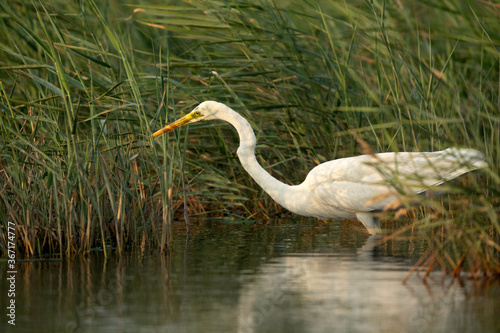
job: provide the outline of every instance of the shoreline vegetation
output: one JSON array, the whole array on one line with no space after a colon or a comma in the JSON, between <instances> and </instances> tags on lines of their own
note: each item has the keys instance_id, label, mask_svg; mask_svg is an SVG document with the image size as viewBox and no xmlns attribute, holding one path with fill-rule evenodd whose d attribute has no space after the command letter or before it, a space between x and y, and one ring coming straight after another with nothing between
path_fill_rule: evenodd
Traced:
<instances>
[{"instance_id":1,"label":"shoreline vegetation","mask_svg":"<svg viewBox=\"0 0 500 333\"><path fill-rule=\"evenodd\" d=\"M361 1L316 1L292 0L278 3L270 1L137 1L132 5L113 1L100 4L93 0L74 2L0 1L0 244L6 249L8 222L16 224L16 251L21 258L53 256L62 258L83 255L95 250L119 253L144 246L164 252L169 250L173 239L173 221L211 217L230 219L236 224L249 219L268 221L284 213L243 170L236 156L237 135L230 127L219 124L196 124L197 130L184 129L154 140L150 134L206 100L216 100L231 106L250 121L256 133L258 161L278 179L290 184L299 184L315 165L332 159L358 155L367 151L434 151L452 147L469 147L485 153L490 168L469 174L449 186L450 194L435 198L422 198L424 206L381 216L390 239L425 238L427 249L410 273L419 268L427 273L440 268L457 275L466 270L473 277L500 277L500 143L500 7L488 1L469 2L460 0L415 2Z\"/></svg>"}]
</instances>

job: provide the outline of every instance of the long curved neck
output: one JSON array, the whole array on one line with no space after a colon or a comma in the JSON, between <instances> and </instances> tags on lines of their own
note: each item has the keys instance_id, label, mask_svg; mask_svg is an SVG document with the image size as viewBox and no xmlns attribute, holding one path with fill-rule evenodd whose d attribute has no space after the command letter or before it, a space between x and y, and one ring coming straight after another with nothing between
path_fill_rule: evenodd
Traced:
<instances>
[{"instance_id":1,"label":"long curved neck","mask_svg":"<svg viewBox=\"0 0 500 333\"><path fill-rule=\"evenodd\" d=\"M290 186L281 182L269 174L257 161L255 155L256 138L252 128L246 119L245 119L236 112L229 108L230 112L225 113L222 119L228 122L234 126L238 133L240 138L240 145L237 151L238 156L241 163L244 168L257 183L277 202L282 205L285 201L285 193L289 191Z\"/></svg>"}]
</instances>

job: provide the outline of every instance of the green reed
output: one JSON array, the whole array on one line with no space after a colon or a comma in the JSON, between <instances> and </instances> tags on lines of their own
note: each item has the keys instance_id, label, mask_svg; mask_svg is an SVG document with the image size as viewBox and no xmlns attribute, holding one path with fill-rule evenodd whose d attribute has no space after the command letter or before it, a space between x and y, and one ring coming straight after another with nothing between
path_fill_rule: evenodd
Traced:
<instances>
[{"instance_id":1,"label":"green reed","mask_svg":"<svg viewBox=\"0 0 500 333\"><path fill-rule=\"evenodd\" d=\"M384 225L402 237L426 236L437 258L450 258L432 265L457 267L465 255L470 267L480 264L499 268L498 218L500 143L499 11L492 3L455 0L407 3L380 1L325 1L251 2L210 0L190 3L179 1L140 1L130 5L102 4L92 1L69 3L56 0L45 2L21 1L1 2L0 57L0 166L2 184L0 194L1 224L13 221L17 224L19 250L25 255L85 253L94 249L121 251L145 245L168 251L172 238L172 226L185 204L189 216L219 216L239 219L251 216L272 217L282 210L243 172L235 153L239 141L231 127L213 123L198 124L152 141L151 132L193 108L201 100L217 100L231 105L250 121L257 134L259 160L276 177L288 183L300 183L313 166L331 159L360 154L364 148L358 142L365 142L374 151L430 151L455 146L471 147L485 152L491 168L464 178L453 194L426 202L431 208L415 209L409 223L388 217Z\"/></svg>"}]
</instances>

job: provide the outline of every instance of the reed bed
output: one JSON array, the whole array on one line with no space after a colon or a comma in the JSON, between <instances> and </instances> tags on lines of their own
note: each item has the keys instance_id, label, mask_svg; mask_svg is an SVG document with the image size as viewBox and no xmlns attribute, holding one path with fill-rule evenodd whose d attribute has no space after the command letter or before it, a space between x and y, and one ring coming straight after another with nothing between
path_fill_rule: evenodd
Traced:
<instances>
[{"instance_id":1,"label":"reed bed","mask_svg":"<svg viewBox=\"0 0 500 333\"><path fill-rule=\"evenodd\" d=\"M313 166L328 160L362 153L361 141L373 151L432 151L454 146L472 147L486 153L489 169L467 176L444 198L428 200L426 207L409 211L409 220L398 221L389 216L382 223L395 232L392 237L427 237L429 251L418 267L431 270L437 267L493 274L499 270L500 126L500 6L487 1L313 1L147 1L98 3L94 1L0 1L0 213L0 222L5 232L8 221L16 222L17 250L25 256L85 254L94 249L120 252L145 245L165 251L170 248L173 222L178 217L220 216L239 220L254 216L268 219L283 212L243 171L235 154L238 143L235 131L219 124L199 124L153 141L150 133L206 100L216 100L230 105L251 121L258 139L258 159L277 178L289 183L300 183ZM6 232L1 233L0 242L6 244Z\"/></svg>"}]
</instances>

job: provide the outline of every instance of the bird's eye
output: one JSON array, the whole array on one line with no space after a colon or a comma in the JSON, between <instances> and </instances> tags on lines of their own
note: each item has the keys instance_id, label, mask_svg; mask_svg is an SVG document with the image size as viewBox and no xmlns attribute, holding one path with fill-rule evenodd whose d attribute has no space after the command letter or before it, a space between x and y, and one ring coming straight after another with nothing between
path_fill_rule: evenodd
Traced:
<instances>
[{"instance_id":1,"label":"bird's eye","mask_svg":"<svg viewBox=\"0 0 500 333\"><path fill-rule=\"evenodd\" d=\"M201 112L197 110L195 111L194 112L194 116L196 117L200 117L201 116Z\"/></svg>"}]
</instances>

